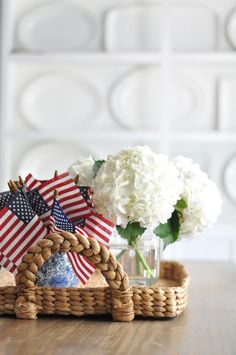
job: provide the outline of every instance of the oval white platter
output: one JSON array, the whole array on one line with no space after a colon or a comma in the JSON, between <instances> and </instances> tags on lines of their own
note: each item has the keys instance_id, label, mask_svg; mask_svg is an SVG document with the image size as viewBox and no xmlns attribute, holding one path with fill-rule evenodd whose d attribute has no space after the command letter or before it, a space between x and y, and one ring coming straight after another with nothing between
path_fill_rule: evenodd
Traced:
<instances>
[{"instance_id":1,"label":"oval white platter","mask_svg":"<svg viewBox=\"0 0 236 355\"><path fill-rule=\"evenodd\" d=\"M162 6L158 5L123 5L110 10L107 14L105 21L105 48L109 51L151 51L160 50L162 45L164 35L166 31L163 31L163 26L167 27L162 20L166 17ZM213 50L216 48L217 34L217 19L215 13L206 7L195 5L177 6L171 5L168 10L170 29L170 37L172 49L178 51L198 51Z\"/></svg>"},{"instance_id":2,"label":"oval white platter","mask_svg":"<svg viewBox=\"0 0 236 355\"><path fill-rule=\"evenodd\" d=\"M236 77L233 73L231 76L222 77L220 80L219 85L220 90L219 101L219 119L220 129L225 130L235 130L236 128L236 119L235 121L236 113L236 104L235 106L236 98Z\"/></svg>"},{"instance_id":3,"label":"oval white platter","mask_svg":"<svg viewBox=\"0 0 236 355\"><path fill-rule=\"evenodd\" d=\"M231 157L231 158L228 162L225 168L224 173L224 186L228 196L229 196L233 203L234 202L236 205L236 154Z\"/></svg>"},{"instance_id":4,"label":"oval white platter","mask_svg":"<svg viewBox=\"0 0 236 355\"><path fill-rule=\"evenodd\" d=\"M78 159L78 156L87 156L91 154L91 153L79 147L68 142L45 142L34 146L25 154L23 156L18 168L19 174L25 177L28 173L32 173L37 179L42 179L42 180L51 178L57 169L59 173L66 171L71 164Z\"/></svg>"},{"instance_id":5,"label":"oval white platter","mask_svg":"<svg viewBox=\"0 0 236 355\"><path fill-rule=\"evenodd\" d=\"M51 73L45 74L33 80L23 91L19 99L20 110L24 118L34 127L40 130L52 129L75 128L81 128L81 125L85 120L88 126L94 118L100 107L100 96L96 89L88 81L69 73L53 72Z\"/></svg>"},{"instance_id":6,"label":"oval white platter","mask_svg":"<svg viewBox=\"0 0 236 355\"><path fill-rule=\"evenodd\" d=\"M88 47L96 32L95 22L93 16L88 12L72 3L49 3L33 9L24 15L20 19L16 27L16 37L18 42L18 46L22 49L41 51L59 51L80 50Z\"/></svg>"},{"instance_id":7,"label":"oval white platter","mask_svg":"<svg viewBox=\"0 0 236 355\"><path fill-rule=\"evenodd\" d=\"M236 49L236 8L234 8L230 13L226 21L226 26L225 28L226 32L226 36L228 40L228 41L233 48Z\"/></svg>"},{"instance_id":8,"label":"oval white platter","mask_svg":"<svg viewBox=\"0 0 236 355\"><path fill-rule=\"evenodd\" d=\"M159 127L160 123L160 118L163 114L163 103L165 100L165 106L168 106L166 95L171 94L171 114L175 122L179 120L179 125L183 127L185 119L192 120L198 114L204 100L203 93L192 81L182 75L175 75L173 81L167 82L170 92L164 92L163 89L162 75L159 67L152 67L144 67L130 72L119 80L113 88L110 99L110 107L112 114L116 120L122 127L132 129L146 129Z\"/></svg>"}]
</instances>

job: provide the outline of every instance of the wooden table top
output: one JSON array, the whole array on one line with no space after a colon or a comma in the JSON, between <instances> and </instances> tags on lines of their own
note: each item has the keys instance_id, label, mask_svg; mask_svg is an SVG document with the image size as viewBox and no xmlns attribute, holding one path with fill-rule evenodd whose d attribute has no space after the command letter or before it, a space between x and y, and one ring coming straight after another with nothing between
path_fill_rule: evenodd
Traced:
<instances>
[{"instance_id":1,"label":"wooden table top","mask_svg":"<svg viewBox=\"0 0 236 355\"><path fill-rule=\"evenodd\" d=\"M130 323L120 323L112 322L110 317L85 317L81 318L71 317L42 317L35 321L20 320L9 316L0 316L0 354L15 354L19 355L38 354L46 355L50 354L57 355L83 354L100 355L112 354L145 355L159 354L172 355L178 354L183 355L236 355L236 266L229 263L192 262L187 264L191 277L189 304L184 313L175 319L167 320L150 320L137 319Z\"/></svg>"}]
</instances>

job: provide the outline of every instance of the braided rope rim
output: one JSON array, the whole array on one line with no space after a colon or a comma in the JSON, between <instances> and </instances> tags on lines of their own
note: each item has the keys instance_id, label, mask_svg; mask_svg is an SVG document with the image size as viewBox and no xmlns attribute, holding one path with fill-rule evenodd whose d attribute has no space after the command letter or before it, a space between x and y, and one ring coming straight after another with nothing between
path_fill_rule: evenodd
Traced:
<instances>
[{"instance_id":1,"label":"braided rope rim","mask_svg":"<svg viewBox=\"0 0 236 355\"><path fill-rule=\"evenodd\" d=\"M112 297L112 314L114 320L125 321L131 321L134 317L134 310L132 298L132 288L129 287L129 280L121 265L107 247L98 243L96 239L92 238L88 238L78 233L73 234L69 232L61 232L59 233L50 233L46 238L39 241L33 246L28 249L27 253L23 256L21 264L18 267L18 273L16 276L16 280L18 296L15 306L15 312L18 318L36 319L37 313L37 307L35 293L35 288L36 274L39 268L45 261L49 259L51 255L60 252L72 252L80 254L87 257L102 273L111 289Z\"/></svg>"}]
</instances>

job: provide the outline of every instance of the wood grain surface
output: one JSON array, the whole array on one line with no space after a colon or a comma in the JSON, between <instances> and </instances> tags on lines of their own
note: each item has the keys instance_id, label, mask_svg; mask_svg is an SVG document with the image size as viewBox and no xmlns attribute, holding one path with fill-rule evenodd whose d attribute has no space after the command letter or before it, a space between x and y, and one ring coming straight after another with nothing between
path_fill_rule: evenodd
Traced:
<instances>
[{"instance_id":1,"label":"wood grain surface","mask_svg":"<svg viewBox=\"0 0 236 355\"><path fill-rule=\"evenodd\" d=\"M20 320L8 316L0 317L0 354L13 355L11 354L24 355L33 354L52 355L88 354L95 355L109 354L126 355L150 355L154 354L163 355L236 355L236 268L233 264L225 263L214 263L192 262L187 264L191 275L190 296L189 304L185 312L177 318L170 320L149 320L137 319L130 323L118 323L112 322L110 317L85 317L81 318L63 317L42 317L35 321ZM0 273L1 282L4 274Z\"/></svg>"}]
</instances>

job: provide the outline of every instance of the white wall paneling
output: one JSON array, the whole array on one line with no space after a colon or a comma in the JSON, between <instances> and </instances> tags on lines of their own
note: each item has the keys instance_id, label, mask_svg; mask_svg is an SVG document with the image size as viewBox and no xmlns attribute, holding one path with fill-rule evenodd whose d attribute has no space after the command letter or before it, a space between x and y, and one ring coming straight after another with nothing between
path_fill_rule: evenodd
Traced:
<instances>
[{"instance_id":1,"label":"white wall paneling","mask_svg":"<svg viewBox=\"0 0 236 355\"><path fill-rule=\"evenodd\" d=\"M174 155L181 154L192 157L216 181L222 192L224 202L222 215L216 227L190 243L178 243L167 250L166 257L193 259L236 260L236 205L225 185L225 166L236 152L235 96L236 80L236 55L235 51L236 4L234 0L196 0L180 1L154 0L150 3L144 0L128 5L126 0L69 0L1 0L1 100L0 153L1 187L6 189L6 181L30 170L45 177L56 168L63 169L78 156L88 154L104 157L128 145L147 144L155 151ZM232 167L227 176L233 175Z\"/></svg>"}]
</instances>

